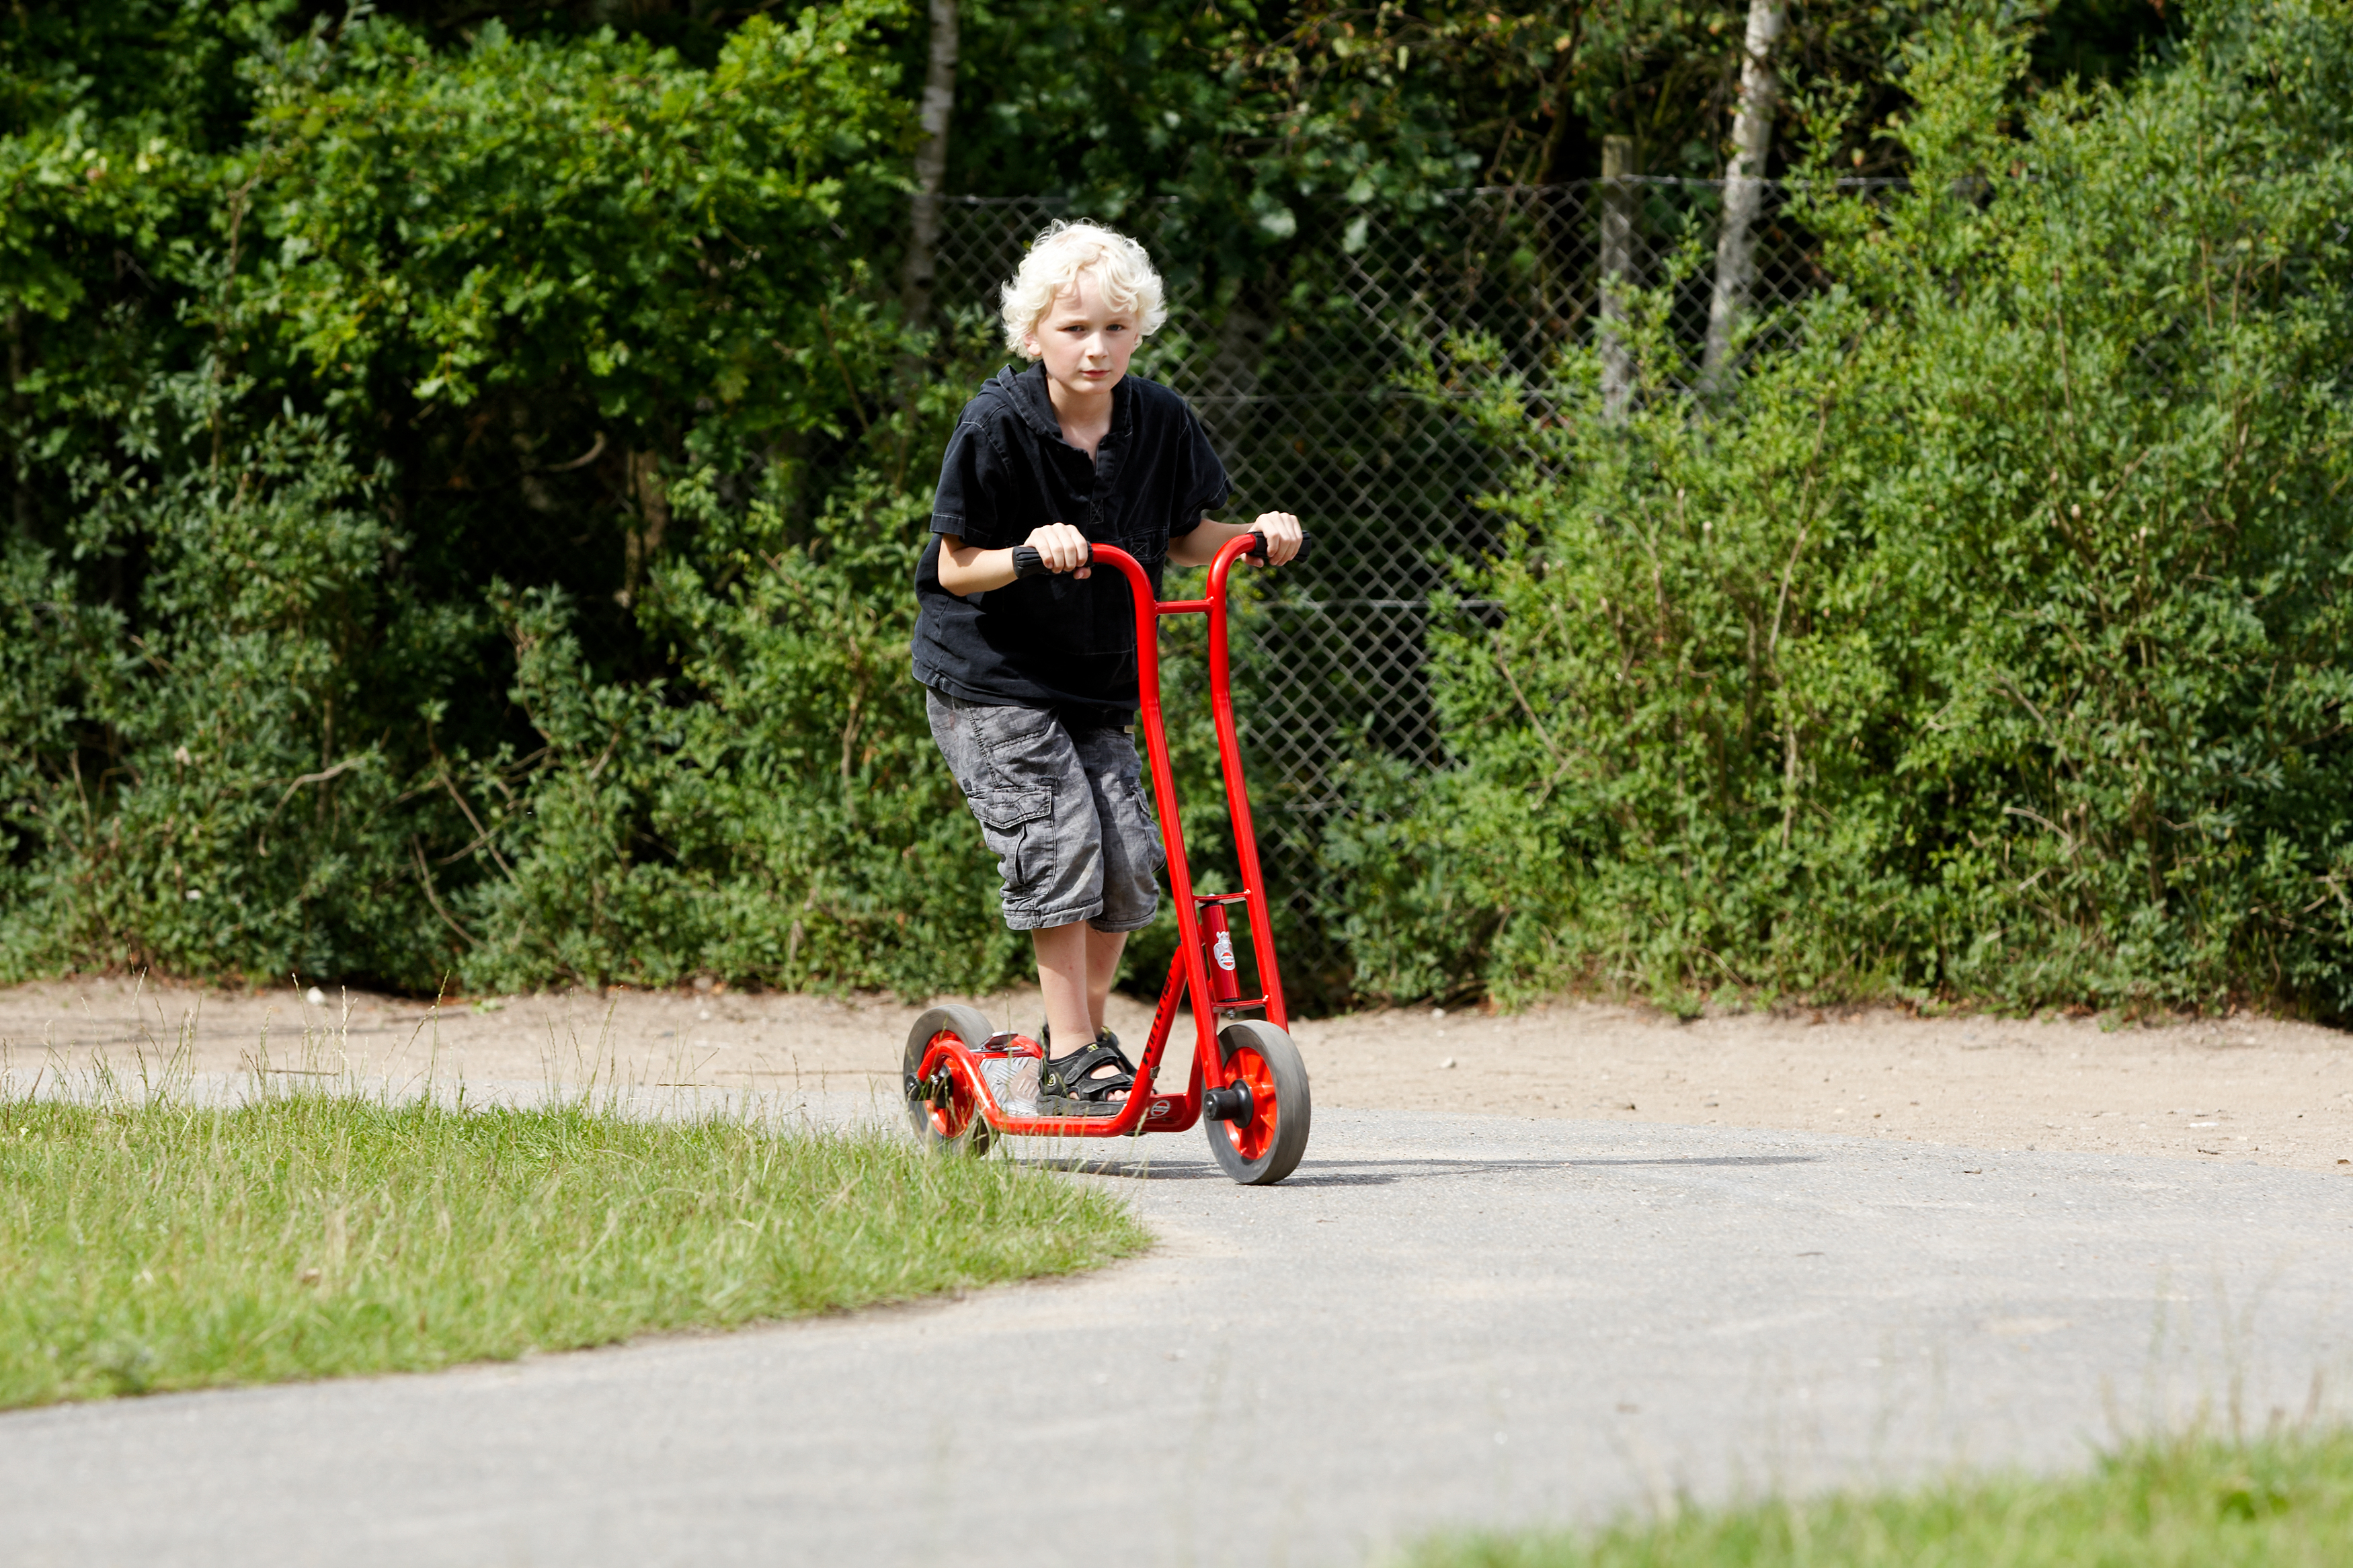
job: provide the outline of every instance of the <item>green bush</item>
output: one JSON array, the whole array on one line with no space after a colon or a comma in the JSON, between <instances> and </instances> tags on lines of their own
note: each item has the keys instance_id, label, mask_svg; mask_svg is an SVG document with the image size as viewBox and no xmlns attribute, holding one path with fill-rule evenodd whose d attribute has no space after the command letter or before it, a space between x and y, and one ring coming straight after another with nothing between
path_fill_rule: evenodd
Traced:
<instances>
[{"instance_id":1,"label":"green bush","mask_svg":"<svg viewBox=\"0 0 2353 1568\"><path fill-rule=\"evenodd\" d=\"M0 27L0 291L10 453L0 579L0 978L113 965L259 982L293 973L426 989L721 974L779 985L983 989L1018 974L1024 952L994 919L989 865L931 747L903 660L928 467L987 340L977 301L916 332L898 301L920 19L900 0L670 29L681 49L520 6L303 20L320 7L92 0ZM1718 989L2178 1005L2236 993L2344 1006L2342 272L2344 13L2215 4L2158 68L2122 87L2021 96L2022 39L1959 16L1894 80L1862 80L1850 42L1912 23L1832 8L1799 57L1910 122L1826 129L1817 163L1916 168L1911 195L1811 204L1834 288L1704 417L1662 390L1677 369L1662 295L1641 331L1651 397L1622 430L1596 421L1583 361L1584 414L1536 430L1469 344L1443 371L1535 464L1497 506L1520 533L1462 586L1504 606L1493 633L1439 639L1436 689L1458 764L1434 780L1370 761L1348 781L1363 812L1328 836L1329 929L1354 950L1361 991L1417 995L1603 984L1687 1004ZM1540 90L1601 125L1613 64L1554 58L1537 14L1390 37L1266 16L1210 36L1155 9L1143 52L1012 82L999 68L1101 22L1046 6L976 19L967 158L1105 205L1162 192L1174 270L1199 267L1219 332L1308 320L1312 280L1473 163L1566 173L1575 137L1520 144ZM1177 659L1176 742L1198 869L1229 876L1194 669ZM1630 16L1625 69L1686 82L1722 49L1699 16ZM1291 189L1362 200L1335 249L1294 226ZM1681 108L1653 127L1692 168L1714 158ZM1135 943L1146 976L1174 945L1167 921ZM1292 943L1293 993L1331 989Z\"/></svg>"},{"instance_id":2,"label":"green bush","mask_svg":"<svg viewBox=\"0 0 2353 1568\"><path fill-rule=\"evenodd\" d=\"M502 874L477 881L457 903L469 937L460 973L481 986L531 985L552 973L670 983L698 969L785 986L871 986L919 994L998 984L1018 955L1014 938L994 916L993 862L975 850L968 813L932 746L922 698L906 668L914 606L909 584L927 512L924 497L894 492L871 480L834 498L797 542L770 496L731 515L702 474L677 489L677 514L697 524L700 551L664 566L640 610L649 628L670 640L692 700L675 702L663 684L597 683L556 595L530 594L512 602L519 700L544 743L535 760L496 759L479 767L465 794L486 804L485 834Z\"/></svg>"},{"instance_id":3,"label":"green bush","mask_svg":"<svg viewBox=\"0 0 2353 1568\"><path fill-rule=\"evenodd\" d=\"M1511 544L1464 587L1500 605L1500 623L1437 638L1435 683L1454 766L1417 787L1368 767L1363 797L1405 807L1400 824L1335 828L1329 849L1354 870L1344 924L1367 990L1420 995L1483 984L1513 995L1570 984L1639 990L1683 1007L1712 995L1973 997L2008 1006L2206 1007L2242 995L2335 1014L2353 1008L2353 761L2343 705L2353 691L2353 513L2346 215L2353 212L2353 18L2340 4L2256 3L2201 6L2177 52L2126 86L2018 97L2026 36L1965 8L1908 49L1905 190L1840 195L1824 183L1794 216L1821 235L1831 287L1795 312L1796 347L1759 356L1722 406L1695 405L1665 389L1676 360L1657 294L1633 332L1648 393L1622 426L1603 419L1592 359L1562 367L1572 414L1541 426L1474 343L1440 368L1532 461L1497 506Z\"/></svg>"},{"instance_id":4,"label":"green bush","mask_svg":"<svg viewBox=\"0 0 2353 1568\"><path fill-rule=\"evenodd\" d=\"M376 18L286 36L268 9L174 11L119 0L11 32L5 43L13 195L0 261L10 341L14 528L1 554L0 973L114 964L261 982L296 971L430 989L615 978L661 984L700 968L789 985L987 985L1010 953L903 666L924 491L904 482L961 397L954 384L906 385L896 368L921 347L888 303L913 128L897 54L906 7L879 0L737 26L703 66L631 37L513 37L493 20L456 48Z\"/></svg>"}]
</instances>

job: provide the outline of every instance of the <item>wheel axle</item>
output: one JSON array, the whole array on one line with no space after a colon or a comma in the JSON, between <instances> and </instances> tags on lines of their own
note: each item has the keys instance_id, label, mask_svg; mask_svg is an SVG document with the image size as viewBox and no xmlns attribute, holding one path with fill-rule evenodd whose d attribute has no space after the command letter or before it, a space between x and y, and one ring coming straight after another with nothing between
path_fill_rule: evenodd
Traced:
<instances>
[{"instance_id":1,"label":"wheel axle","mask_svg":"<svg viewBox=\"0 0 2353 1568\"><path fill-rule=\"evenodd\" d=\"M1248 1082L1239 1081L1228 1087L1205 1090L1203 1114L1208 1120L1248 1122L1252 1117L1254 1108Z\"/></svg>"}]
</instances>

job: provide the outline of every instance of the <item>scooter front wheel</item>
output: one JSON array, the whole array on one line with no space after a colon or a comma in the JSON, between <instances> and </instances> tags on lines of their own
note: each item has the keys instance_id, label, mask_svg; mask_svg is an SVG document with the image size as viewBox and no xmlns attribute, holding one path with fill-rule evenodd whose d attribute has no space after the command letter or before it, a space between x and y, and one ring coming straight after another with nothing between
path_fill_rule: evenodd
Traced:
<instances>
[{"instance_id":1,"label":"scooter front wheel","mask_svg":"<svg viewBox=\"0 0 2353 1568\"><path fill-rule=\"evenodd\" d=\"M1224 1088L1244 1087L1249 1090L1247 1111L1225 1120L1205 1120L1206 1135L1214 1157L1228 1175L1242 1184L1272 1184L1291 1174L1300 1162L1309 1137L1312 1110L1306 1069L1296 1046L1285 1032L1262 1020L1240 1020L1227 1025L1219 1037L1225 1074Z\"/></svg>"},{"instance_id":2,"label":"scooter front wheel","mask_svg":"<svg viewBox=\"0 0 2353 1568\"><path fill-rule=\"evenodd\" d=\"M934 1042L951 1035L970 1048L978 1048L995 1033L987 1016L970 1005L950 1005L926 1010L911 1029L904 1053L902 1076L909 1118L918 1142L929 1152L984 1155L992 1143L993 1132L967 1080L952 1069L927 1080L922 1076L924 1060Z\"/></svg>"}]
</instances>

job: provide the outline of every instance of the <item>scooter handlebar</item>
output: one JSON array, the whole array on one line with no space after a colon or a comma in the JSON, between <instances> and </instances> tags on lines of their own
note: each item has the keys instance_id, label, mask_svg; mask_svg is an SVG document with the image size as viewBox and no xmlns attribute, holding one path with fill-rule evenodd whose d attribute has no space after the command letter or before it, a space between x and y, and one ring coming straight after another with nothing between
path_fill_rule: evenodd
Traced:
<instances>
[{"instance_id":1,"label":"scooter handlebar","mask_svg":"<svg viewBox=\"0 0 2353 1568\"><path fill-rule=\"evenodd\" d=\"M1040 552L1033 547L1024 545L1014 548L1012 560L1017 580L1035 575L1048 570ZM1092 549L1090 549L1090 564L1092 562Z\"/></svg>"},{"instance_id":2,"label":"scooter handlebar","mask_svg":"<svg viewBox=\"0 0 2353 1568\"><path fill-rule=\"evenodd\" d=\"M1241 553L1248 558L1263 558L1267 552L1267 538L1264 534L1253 533L1250 543ZM1298 550L1288 564L1304 563L1309 555L1313 537L1303 532L1300 539Z\"/></svg>"},{"instance_id":3,"label":"scooter handlebar","mask_svg":"<svg viewBox=\"0 0 2353 1568\"><path fill-rule=\"evenodd\" d=\"M1039 574L1048 570L1040 552L1032 547L1023 544L1013 549L1012 560L1017 580ZM1263 558L1268 548L1264 534L1251 534L1251 543L1242 552L1244 556ZM1311 536L1302 534L1299 549L1291 563L1304 563L1309 553ZM1088 563L1092 564L1092 548Z\"/></svg>"}]
</instances>

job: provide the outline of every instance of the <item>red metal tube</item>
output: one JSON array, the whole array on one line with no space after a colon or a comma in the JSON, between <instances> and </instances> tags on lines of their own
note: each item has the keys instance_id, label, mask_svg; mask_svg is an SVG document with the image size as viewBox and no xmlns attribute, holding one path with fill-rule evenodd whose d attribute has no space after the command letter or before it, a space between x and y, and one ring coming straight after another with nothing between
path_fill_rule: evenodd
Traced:
<instances>
[{"instance_id":1,"label":"red metal tube","mask_svg":"<svg viewBox=\"0 0 2353 1568\"><path fill-rule=\"evenodd\" d=\"M1243 772L1230 689L1227 577L1235 562L1252 548L1252 535L1231 538L1214 559L1209 570L1207 593L1209 607L1209 693L1250 929L1269 1021L1282 1030L1289 1027L1273 944L1272 931Z\"/></svg>"},{"instance_id":2,"label":"red metal tube","mask_svg":"<svg viewBox=\"0 0 2353 1568\"><path fill-rule=\"evenodd\" d=\"M1218 1026L1187 858L1186 855L1162 706L1157 647L1159 605L1145 569L1131 554L1113 546L1094 545L1091 563L1118 569L1129 584L1137 624L1138 728L1145 739L1155 803L1163 832L1171 891L1178 925L1177 959L1192 1005L1197 1034L1197 1066L1220 1085L1216 1032ZM1151 1095L1134 1092L1104 1135L1130 1131L1144 1119ZM1212 620L1219 614L1213 589ZM1246 831L1238 818L1237 831Z\"/></svg>"},{"instance_id":3,"label":"red metal tube","mask_svg":"<svg viewBox=\"0 0 2353 1568\"><path fill-rule=\"evenodd\" d=\"M1201 940L1206 945L1205 960L1213 1004L1220 1005L1235 1002L1240 995L1237 968L1227 909L1220 903L1212 903L1199 910Z\"/></svg>"}]
</instances>

